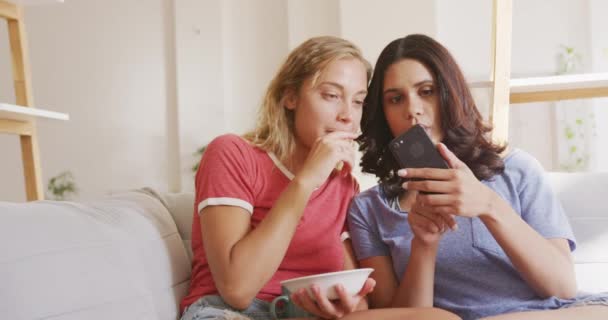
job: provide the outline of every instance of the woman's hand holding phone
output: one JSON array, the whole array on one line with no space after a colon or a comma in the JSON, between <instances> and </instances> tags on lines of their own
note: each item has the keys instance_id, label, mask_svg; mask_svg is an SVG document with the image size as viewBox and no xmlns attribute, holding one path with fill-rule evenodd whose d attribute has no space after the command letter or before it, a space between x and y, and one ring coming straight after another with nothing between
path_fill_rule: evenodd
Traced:
<instances>
[{"instance_id":1,"label":"woman's hand holding phone","mask_svg":"<svg viewBox=\"0 0 608 320\"><path fill-rule=\"evenodd\" d=\"M419 194L416 201L426 207L431 207L433 212L444 216L453 214L466 217L475 217L483 215L490 212L492 201L495 195L493 191L478 180L468 166L454 155L446 146L440 143L438 147L440 153L452 169L414 168L408 168L399 172L399 175L406 178L417 180L407 182L407 189L427 193L425 194Z\"/></svg>"}]
</instances>

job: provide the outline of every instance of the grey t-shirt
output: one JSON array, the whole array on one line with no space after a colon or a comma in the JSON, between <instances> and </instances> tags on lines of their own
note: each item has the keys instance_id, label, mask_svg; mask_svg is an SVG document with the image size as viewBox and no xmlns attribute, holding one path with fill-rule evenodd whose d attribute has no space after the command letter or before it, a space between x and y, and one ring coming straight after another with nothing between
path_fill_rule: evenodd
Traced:
<instances>
[{"instance_id":1,"label":"grey t-shirt","mask_svg":"<svg viewBox=\"0 0 608 320\"><path fill-rule=\"evenodd\" d=\"M434 294L434 306L454 312L464 319L471 319L509 312L560 308L577 301L552 297L545 299L539 298L514 267L505 253L479 218L455 217L460 229L446 232L440 241L436 263ZM541 166L535 158L521 150L513 150L505 159L505 169L503 173L483 182L509 203L514 210L535 230L545 238L562 238L568 240L571 250L575 250L575 240L567 218L557 198L552 191ZM349 208L348 224L356 256L359 260L375 256L391 256L396 277L401 281L409 258L413 234L407 221L407 213L392 205L379 185L357 195Z\"/></svg>"}]
</instances>

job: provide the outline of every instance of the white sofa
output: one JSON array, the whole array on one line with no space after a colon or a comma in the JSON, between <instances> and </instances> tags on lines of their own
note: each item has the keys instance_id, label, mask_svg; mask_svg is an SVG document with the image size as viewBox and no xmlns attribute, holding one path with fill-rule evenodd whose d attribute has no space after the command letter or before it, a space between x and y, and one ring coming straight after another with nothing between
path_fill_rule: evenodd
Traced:
<instances>
[{"instance_id":1,"label":"white sofa","mask_svg":"<svg viewBox=\"0 0 608 320\"><path fill-rule=\"evenodd\" d=\"M190 261L189 244L193 203L193 194L169 194L159 195L148 189L113 195L97 201L82 203L45 201L29 203L14 203L0 202L0 319L88 319L127 319L172 320L177 318L179 301L187 291L190 274ZM575 256L579 288L588 291L608 291L608 203L601 200L608 195L608 173L596 174L550 174L550 178L572 222L579 244Z\"/></svg>"}]
</instances>

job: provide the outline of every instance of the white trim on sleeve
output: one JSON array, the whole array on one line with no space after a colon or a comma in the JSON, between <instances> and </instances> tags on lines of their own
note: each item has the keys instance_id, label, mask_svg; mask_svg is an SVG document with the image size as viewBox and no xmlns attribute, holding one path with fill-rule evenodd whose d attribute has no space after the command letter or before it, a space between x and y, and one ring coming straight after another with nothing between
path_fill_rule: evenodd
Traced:
<instances>
[{"instance_id":1,"label":"white trim on sleeve","mask_svg":"<svg viewBox=\"0 0 608 320\"><path fill-rule=\"evenodd\" d=\"M244 209L251 214L253 213L253 208L252 204L248 203L248 202L241 199L236 198L224 197L217 198L209 198L199 203L198 208L199 215L203 208L210 206L222 205L233 206L239 207Z\"/></svg>"},{"instance_id":2,"label":"white trim on sleeve","mask_svg":"<svg viewBox=\"0 0 608 320\"><path fill-rule=\"evenodd\" d=\"M350 235L348 231L343 231L345 232L342 232L340 236L341 242L346 241L344 240L350 239Z\"/></svg>"}]
</instances>

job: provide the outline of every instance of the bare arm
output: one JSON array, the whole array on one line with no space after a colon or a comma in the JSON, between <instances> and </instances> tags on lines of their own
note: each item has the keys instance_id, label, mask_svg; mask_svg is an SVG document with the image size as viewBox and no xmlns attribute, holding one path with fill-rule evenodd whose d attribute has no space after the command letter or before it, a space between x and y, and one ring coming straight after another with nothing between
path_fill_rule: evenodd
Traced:
<instances>
[{"instance_id":1,"label":"bare arm","mask_svg":"<svg viewBox=\"0 0 608 320\"><path fill-rule=\"evenodd\" d=\"M412 242L412 252L401 283L398 283L398 279L393 270L391 257L387 256L378 256L360 260L361 267L375 268L371 276L376 282L376 287L374 291L368 295L371 308L375 309L380 308L409 307L431 307L433 303L434 269L437 246L428 247L420 243L415 238Z\"/></svg>"},{"instance_id":2,"label":"bare arm","mask_svg":"<svg viewBox=\"0 0 608 320\"><path fill-rule=\"evenodd\" d=\"M250 231L250 214L241 208L226 206L212 206L202 209L200 220L203 240L209 265L218 290L227 303L237 308L246 308L262 287L268 282L279 266L286 252L309 197L314 188L300 183L295 179L281 195L267 215L255 229Z\"/></svg>"},{"instance_id":3,"label":"bare arm","mask_svg":"<svg viewBox=\"0 0 608 320\"><path fill-rule=\"evenodd\" d=\"M412 239L410 258L401 282L392 300L391 307L433 307L433 296L434 278L436 257L438 244L427 245L421 242L416 237Z\"/></svg>"},{"instance_id":4,"label":"bare arm","mask_svg":"<svg viewBox=\"0 0 608 320\"><path fill-rule=\"evenodd\" d=\"M351 143L357 134L335 131L318 139L309 152L306 160L295 177L277 199L269 212L255 229L250 230L250 215L242 208L227 206L214 206L204 208L201 212L200 222L204 246L209 266L218 291L226 302L236 308L246 308L259 291L271 278L278 268L285 255L295 231L313 190L324 182L340 160L346 163L348 168L352 168L354 153Z\"/></svg>"},{"instance_id":5,"label":"bare arm","mask_svg":"<svg viewBox=\"0 0 608 320\"><path fill-rule=\"evenodd\" d=\"M396 276L393 271L392 264L392 260L390 256L376 256L360 260L360 266L364 268L373 268L374 270L370 276L376 281L376 286L373 292L368 295L370 307L374 309L379 308L386 308L390 307L394 296L398 287L398 281Z\"/></svg>"},{"instance_id":6,"label":"bare arm","mask_svg":"<svg viewBox=\"0 0 608 320\"><path fill-rule=\"evenodd\" d=\"M343 241L344 253L344 270L349 270L357 268L357 262L355 258L352 246L352 243L350 239L346 239ZM361 300L357 305L356 310L365 310L369 308L367 297Z\"/></svg>"},{"instance_id":7,"label":"bare arm","mask_svg":"<svg viewBox=\"0 0 608 320\"><path fill-rule=\"evenodd\" d=\"M576 283L572 258L567 240L563 239L546 239L533 229L498 195L494 194L495 198L491 201L493 205L487 214L480 216L481 219L508 256L515 267L530 286L542 297L556 296L560 298L571 298L575 296L577 288Z\"/></svg>"}]
</instances>

